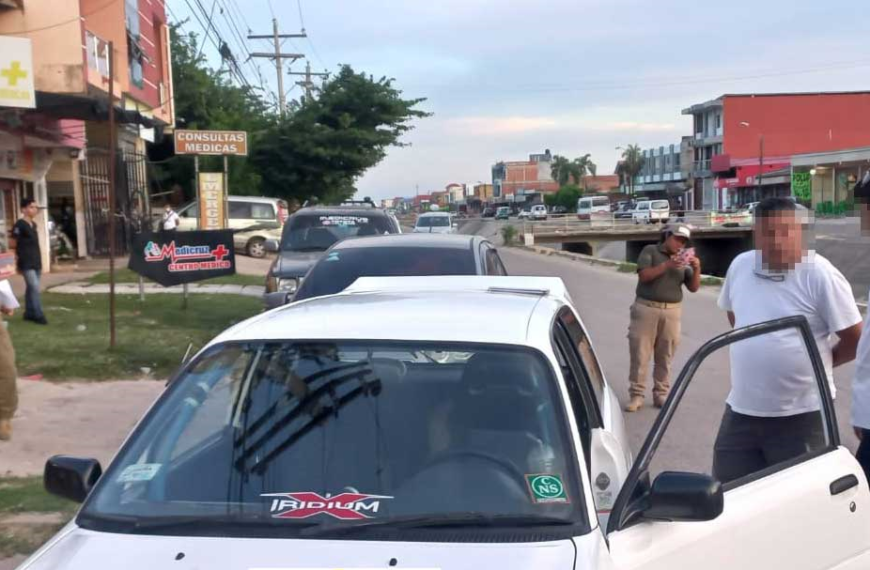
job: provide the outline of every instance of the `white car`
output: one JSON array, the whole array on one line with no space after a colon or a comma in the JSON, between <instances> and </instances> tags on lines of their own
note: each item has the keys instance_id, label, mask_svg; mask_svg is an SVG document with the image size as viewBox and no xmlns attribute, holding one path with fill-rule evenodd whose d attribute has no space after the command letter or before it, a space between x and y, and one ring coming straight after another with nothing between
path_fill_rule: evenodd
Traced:
<instances>
[{"instance_id":1,"label":"white car","mask_svg":"<svg viewBox=\"0 0 870 570\"><path fill-rule=\"evenodd\" d=\"M577 215L579 220L588 220L594 217L609 217L611 214L611 201L605 196L587 197L579 198L577 204Z\"/></svg>"},{"instance_id":2,"label":"white car","mask_svg":"<svg viewBox=\"0 0 870 570\"><path fill-rule=\"evenodd\" d=\"M636 224L643 223L649 223L656 222L667 223L670 216L670 208L668 200L644 200L637 203L635 209L632 214L632 219Z\"/></svg>"},{"instance_id":3,"label":"white car","mask_svg":"<svg viewBox=\"0 0 870 570\"><path fill-rule=\"evenodd\" d=\"M534 220L547 220L548 216L548 211L546 206L540 204L532 207L530 211L530 218Z\"/></svg>"},{"instance_id":4,"label":"white car","mask_svg":"<svg viewBox=\"0 0 870 570\"><path fill-rule=\"evenodd\" d=\"M186 365L136 428L103 475L96 460L59 456L49 459L43 479L49 492L85 503L74 519L22 566L28 570L195 568L368 568L614 570L777 568L866 568L870 560L870 494L861 467L839 441L824 370L807 322L801 316L730 332L701 347L688 363L634 462L618 407L583 326L560 279L525 277L416 277L360 279L341 294L302 301L260 315L226 330ZM796 330L814 360L825 434L824 446L724 487L707 474L679 472L679 464L650 465L699 366L714 352L765 333L779 334ZM456 315L475 315L475 327L456 327Z\"/></svg>"},{"instance_id":5,"label":"white car","mask_svg":"<svg viewBox=\"0 0 870 570\"><path fill-rule=\"evenodd\" d=\"M419 215L412 233L428 233L451 234L456 232L456 223L452 214L445 212L429 212Z\"/></svg>"}]
</instances>

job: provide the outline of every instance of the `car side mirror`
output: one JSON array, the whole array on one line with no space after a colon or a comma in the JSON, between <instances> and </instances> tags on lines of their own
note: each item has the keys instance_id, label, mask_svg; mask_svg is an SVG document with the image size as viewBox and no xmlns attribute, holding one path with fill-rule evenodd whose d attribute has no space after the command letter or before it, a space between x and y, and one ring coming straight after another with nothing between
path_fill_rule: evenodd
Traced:
<instances>
[{"instance_id":1,"label":"car side mirror","mask_svg":"<svg viewBox=\"0 0 870 570\"><path fill-rule=\"evenodd\" d=\"M267 252L272 253L277 253L279 250L279 244L278 240L272 239L268 239L265 243L265 248Z\"/></svg>"},{"instance_id":2,"label":"car side mirror","mask_svg":"<svg viewBox=\"0 0 870 570\"><path fill-rule=\"evenodd\" d=\"M644 519L676 522L683 521L710 521L722 514L724 507L724 496L721 483L708 475L682 472L664 472L657 476L647 497L647 507L641 512Z\"/></svg>"},{"instance_id":3,"label":"car side mirror","mask_svg":"<svg viewBox=\"0 0 870 570\"><path fill-rule=\"evenodd\" d=\"M51 494L80 503L84 501L103 473L99 462L95 459L58 455L50 458L46 463L44 473L44 487Z\"/></svg>"}]
</instances>

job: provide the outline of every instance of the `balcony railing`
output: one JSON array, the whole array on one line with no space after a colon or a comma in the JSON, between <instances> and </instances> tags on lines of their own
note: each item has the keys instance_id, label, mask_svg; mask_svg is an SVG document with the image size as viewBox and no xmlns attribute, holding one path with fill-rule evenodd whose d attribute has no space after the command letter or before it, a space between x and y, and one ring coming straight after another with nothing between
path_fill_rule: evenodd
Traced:
<instances>
[{"instance_id":1,"label":"balcony railing","mask_svg":"<svg viewBox=\"0 0 870 570\"><path fill-rule=\"evenodd\" d=\"M86 32L86 46L88 63L88 67L97 71L102 77L109 77L109 43L90 32Z\"/></svg>"},{"instance_id":2,"label":"balcony railing","mask_svg":"<svg viewBox=\"0 0 870 570\"><path fill-rule=\"evenodd\" d=\"M694 162L694 171L710 171L711 167L711 160L701 160Z\"/></svg>"}]
</instances>

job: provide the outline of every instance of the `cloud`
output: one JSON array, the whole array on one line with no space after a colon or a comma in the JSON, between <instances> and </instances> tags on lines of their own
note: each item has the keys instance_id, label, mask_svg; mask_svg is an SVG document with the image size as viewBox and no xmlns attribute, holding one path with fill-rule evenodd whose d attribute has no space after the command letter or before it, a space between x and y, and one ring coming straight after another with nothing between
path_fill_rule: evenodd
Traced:
<instances>
[{"instance_id":1,"label":"cloud","mask_svg":"<svg viewBox=\"0 0 870 570\"><path fill-rule=\"evenodd\" d=\"M632 122L628 121L617 122L609 123L601 126L600 130L615 132L630 132L634 133L643 132L674 132L682 129L673 123Z\"/></svg>"},{"instance_id":2,"label":"cloud","mask_svg":"<svg viewBox=\"0 0 870 570\"><path fill-rule=\"evenodd\" d=\"M449 133L468 136L485 136L527 133L533 131L551 130L560 128L561 124L553 117L526 117L522 116L500 117L464 117L453 119L447 119L445 127Z\"/></svg>"}]
</instances>

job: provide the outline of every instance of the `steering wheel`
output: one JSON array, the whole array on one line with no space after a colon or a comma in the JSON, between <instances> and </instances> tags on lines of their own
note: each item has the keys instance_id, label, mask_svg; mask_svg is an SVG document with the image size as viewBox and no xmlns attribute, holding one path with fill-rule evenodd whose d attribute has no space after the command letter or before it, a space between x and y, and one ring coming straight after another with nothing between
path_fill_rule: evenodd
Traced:
<instances>
[{"instance_id":1,"label":"steering wheel","mask_svg":"<svg viewBox=\"0 0 870 570\"><path fill-rule=\"evenodd\" d=\"M484 452L473 450L457 450L447 452L429 462L421 471L424 471L438 465L468 458L485 461L498 467L501 472L506 474L524 490L526 486L525 479L523 475L518 468L508 461L493 455Z\"/></svg>"}]
</instances>

